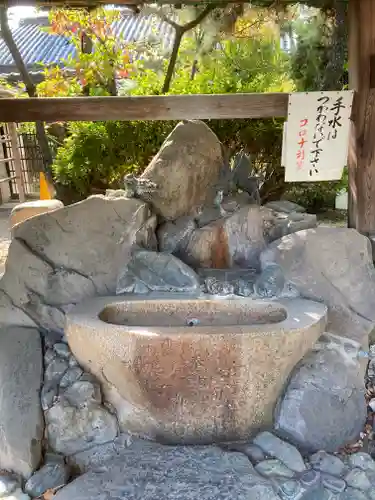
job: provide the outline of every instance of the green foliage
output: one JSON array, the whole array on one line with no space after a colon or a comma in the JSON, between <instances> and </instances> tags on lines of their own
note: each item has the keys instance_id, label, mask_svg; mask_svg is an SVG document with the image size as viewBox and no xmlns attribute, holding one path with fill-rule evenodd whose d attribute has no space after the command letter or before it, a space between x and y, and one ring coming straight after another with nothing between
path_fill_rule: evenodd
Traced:
<instances>
[{"instance_id":1,"label":"green foliage","mask_svg":"<svg viewBox=\"0 0 375 500\"><path fill-rule=\"evenodd\" d=\"M49 14L50 26L45 29L53 35L66 37L75 48L76 56L69 55L67 59L63 61L65 69L61 69L58 65L44 68L44 80L37 87L38 95L43 97L64 96L75 96L84 92L90 95L115 95L116 91L114 82L116 75L121 77L128 76L131 70L130 57L130 51L131 45L126 43L121 37L115 36L111 26L114 21L119 20L120 14L118 10L105 9L100 7L91 11L84 10L52 9Z\"/></svg>"},{"instance_id":2,"label":"green foliage","mask_svg":"<svg viewBox=\"0 0 375 500\"><path fill-rule=\"evenodd\" d=\"M291 56L291 75L296 84L298 91L311 91L322 90L322 85L324 81L325 70L329 61L329 50L332 33L332 22L319 11L307 20L299 20L293 24L297 35L296 47Z\"/></svg>"},{"instance_id":3,"label":"green foliage","mask_svg":"<svg viewBox=\"0 0 375 500\"><path fill-rule=\"evenodd\" d=\"M136 173L145 166L156 153L163 142L165 134L173 128L174 122L115 122L77 122L69 125L70 134L63 146L59 148L53 167L55 179L61 185L68 187L82 199L97 190L104 190L110 187L119 189L124 174L132 172Z\"/></svg>"},{"instance_id":4,"label":"green foliage","mask_svg":"<svg viewBox=\"0 0 375 500\"><path fill-rule=\"evenodd\" d=\"M130 172L142 172L176 123L168 121L151 121L149 122L115 122L77 123L69 125L69 136L59 150L53 167L56 180L77 193L83 198L95 190L121 186L121 180L124 174ZM199 62L199 69L192 80L191 73L194 57L191 40L187 39L183 44L170 94L287 91L292 89L292 82L287 78L288 70L288 59L281 51L277 42L271 38L262 41L255 38L251 39L227 40L208 57ZM255 159L254 165L266 180L264 191L275 190L274 181L280 191L279 183L283 184L283 171L280 166L281 150L282 124L276 120L209 120L208 124L232 153L242 150L252 153ZM164 74L139 65L137 74L136 87L127 92L136 95L154 94L161 90Z\"/></svg>"},{"instance_id":5,"label":"green foliage","mask_svg":"<svg viewBox=\"0 0 375 500\"><path fill-rule=\"evenodd\" d=\"M289 58L280 48L278 38L272 30L259 29L258 25L245 35L243 25L238 26L233 37L223 40L209 54L198 51L194 36L184 37L169 94L204 94L250 92L290 92L294 90L316 90L327 63L327 39L321 36L328 28L324 24L322 15L317 17L298 26L298 51ZM121 187L123 174L131 172L141 173L175 125L175 122L146 121L142 122L117 122L75 123L69 125L69 136L59 151L53 168L56 180L81 199L98 190ZM318 211L325 207L333 205L336 192L348 184L344 177L342 182L304 183L284 185L284 172L280 164L281 154L282 120L207 120L208 124L232 154L244 150L252 155L254 172L261 175L264 181L261 193L263 202L281 198L287 188L285 196L305 206L312 211ZM133 79L124 80L119 90L120 95L141 95L160 94L168 61L161 59L159 52L154 59L144 58L133 64ZM249 26L255 26L252 18Z\"/></svg>"},{"instance_id":6,"label":"green foliage","mask_svg":"<svg viewBox=\"0 0 375 500\"><path fill-rule=\"evenodd\" d=\"M305 207L310 213L318 213L330 209L334 209L336 195L341 191L347 189L348 183L348 173L347 168L345 167L341 181L305 183L295 183L291 184L285 196L285 198L295 202Z\"/></svg>"}]
</instances>

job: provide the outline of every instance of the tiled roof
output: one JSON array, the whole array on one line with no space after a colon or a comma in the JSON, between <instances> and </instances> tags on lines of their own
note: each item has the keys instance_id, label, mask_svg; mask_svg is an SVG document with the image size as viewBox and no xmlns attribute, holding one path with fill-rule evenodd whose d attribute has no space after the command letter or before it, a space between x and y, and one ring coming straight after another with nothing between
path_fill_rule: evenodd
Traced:
<instances>
[{"instance_id":1,"label":"tiled roof","mask_svg":"<svg viewBox=\"0 0 375 500\"><path fill-rule=\"evenodd\" d=\"M35 18L21 24L16 28L12 30L13 37L20 51L25 64L29 67L35 67L39 62L47 65L60 63L60 61L75 53L75 48L67 39L61 36L51 35L40 28L46 25L46 18ZM123 13L120 20L114 22L112 28L116 36L122 36L125 41L131 42L141 40L146 38L152 33L152 29L156 28L156 32L165 45L171 45L173 40L174 32L172 27L166 23L150 15L136 15ZM0 37L0 70L5 73L8 67L10 71L14 69L14 62L10 53L3 40Z\"/></svg>"}]
</instances>

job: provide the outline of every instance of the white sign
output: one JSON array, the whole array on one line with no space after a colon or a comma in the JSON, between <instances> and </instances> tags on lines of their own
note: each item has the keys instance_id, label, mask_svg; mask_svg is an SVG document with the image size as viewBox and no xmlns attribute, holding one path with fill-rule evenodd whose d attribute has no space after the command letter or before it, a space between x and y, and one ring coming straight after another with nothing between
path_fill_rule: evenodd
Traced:
<instances>
[{"instance_id":1,"label":"white sign","mask_svg":"<svg viewBox=\"0 0 375 500\"><path fill-rule=\"evenodd\" d=\"M293 93L289 95L287 127L285 127L283 144L282 161L285 165L285 182L297 182L341 180L343 169L347 163L350 120L354 91L329 91L325 92Z\"/></svg>"}]
</instances>

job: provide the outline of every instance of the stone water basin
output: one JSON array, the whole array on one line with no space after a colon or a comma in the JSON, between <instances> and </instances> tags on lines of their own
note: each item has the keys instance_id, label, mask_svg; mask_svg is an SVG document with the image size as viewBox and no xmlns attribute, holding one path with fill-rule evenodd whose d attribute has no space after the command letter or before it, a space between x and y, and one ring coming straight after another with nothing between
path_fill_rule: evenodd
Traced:
<instances>
[{"instance_id":1,"label":"stone water basin","mask_svg":"<svg viewBox=\"0 0 375 500\"><path fill-rule=\"evenodd\" d=\"M106 400L116 409L121 428L165 443L209 443L223 441L245 439L261 428L271 425L275 404L292 369L312 346L325 329L327 309L323 304L301 299L272 302L242 298L229 299L176 297L129 296L97 298L81 304L67 314L66 333L70 348L82 366L101 380Z\"/></svg>"}]
</instances>

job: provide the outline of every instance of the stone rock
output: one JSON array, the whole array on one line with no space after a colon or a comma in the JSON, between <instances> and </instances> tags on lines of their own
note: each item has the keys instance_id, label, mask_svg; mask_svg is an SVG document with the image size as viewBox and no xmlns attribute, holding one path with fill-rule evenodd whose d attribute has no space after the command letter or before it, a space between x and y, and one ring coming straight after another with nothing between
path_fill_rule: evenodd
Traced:
<instances>
[{"instance_id":1,"label":"stone rock","mask_svg":"<svg viewBox=\"0 0 375 500\"><path fill-rule=\"evenodd\" d=\"M320 481L320 472L317 471L313 469L308 469L298 476L301 483L304 488L308 489L317 485Z\"/></svg>"},{"instance_id":2,"label":"stone rock","mask_svg":"<svg viewBox=\"0 0 375 500\"><path fill-rule=\"evenodd\" d=\"M185 249L180 252L181 259L194 268L230 268L235 267L259 269L259 257L266 245L263 232L263 215L264 209L255 205L243 207L238 211L213 223L193 231L188 244Z\"/></svg>"},{"instance_id":3,"label":"stone rock","mask_svg":"<svg viewBox=\"0 0 375 500\"><path fill-rule=\"evenodd\" d=\"M14 472L28 478L38 466L41 459L41 444L44 427L39 395L42 378L42 353L40 335L37 329L11 326L0 329L0 420L1 424L0 443L0 468Z\"/></svg>"},{"instance_id":4,"label":"stone rock","mask_svg":"<svg viewBox=\"0 0 375 500\"><path fill-rule=\"evenodd\" d=\"M321 477L323 486L334 493L340 493L344 491L346 487L346 482L342 479L330 475L325 473L323 473Z\"/></svg>"},{"instance_id":5,"label":"stone rock","mask_svg":"<svg viewBox=\"0 0 375 500\"><path fill-rule=\"evenodd\" d=\"M105 443L113 440L117 436L118 428L116 417L108 412L104 407L96 404L92 404L77 408L70 406L69 402L63 397L54 406L45 413L45 417L49 444L53 450L67 456L87 449L95 445Z\"/></svg>"},{"instance_id":6,"label":"stone rock","mask_svg":"<svg viewBox=\"0 0 375 500\"><path fill-rule=\"evenodd\" d=\"M369 361L369 362L367 374L368 378L374 383L375 383L375 358L374 358Z\"/></svg>"},{"instance_id":7,"label":"stone rock","mask_svg":"<svg viewBox=\"0 0 375 500\"><path fill-rule=\"evenodd\" d=\"M45 411L52 407L57 397L58 389L57 385L54 387L49 387L45 385L44 385L41 391L41 397L40 395L42 409Z\"/></svg>"},{"instance_id":8,"label":"stone rock","mask_svg":"<svg viewBox=\"0 0 375 500\"><path fill-rule=\"evenodd\" d=\"M73 357L75 356L70 356L68 363L69 363L69 367L79 366L78 365L78 361Z\"/></svg>"},{"instance_id":9,"label":"stone rock","mask_svg":"<svg viewBox=\"0 0 375 500\"><path fill-rule=\"evenodd\" d=\"M10 227L13 228L16 224L20 224L25 220L47 212L50 212L64 207L64 205L61 201L54 199L50 200L40 200L25 202L21 203L17 205L12 209L9 221Z\"/></svg>"},{"instance_id":10,"label":"stone rock","mask_svg":"<svg viewBox=\"0 0 375 500\"><path fill-rule=\"evenodd\" d=\"M350 470L346 476L345 475L345 480L348 485L354 488L362 491L366 491L370 489L371 487L371 483L368 478L365 472L360 469L356 468L351 470Z\"/></svg>"},{"instance_id":11,"label":"stone rock","mask_svg":"<svg viewBox=\"0 0 375 500\"><path fill-rule=\"evenodd\" d=\"M228 282L216 280L213 276L205 279L204 286L204 292L211 295L224 296L230 295L234 294L235 290L234 285Z\"/></svg>"},{"instance_id":12,"label":"stone rock","mask_svg":"<svg viewBox=\"0 0 375 500\"><path fill-rule=\"evenodd\" d=\"M101 404L102 400L99 384L93 384L92 382L81 380L73 383L64 393L64 398L68 401L70 405L78 408L89 405L93 403Z\"/></svg>"},{"instance_id":13,"label":"stone rock","mask_svg":"<svg viewBox=\"0 0 375 500\"><path fill-rule=\"evenodd\" d=\"M54 461L46 464L29 478L24 487L25 492L32 497L39 497L49 489L55 489L65 485L69 478L69 468L62 462Z\"/></svg>"},{"instance_id":14,"label":"stone rock","mask_svg":"<svg viewBox=\"0 0 375 500\"><path fill-rule=\"evenodd\" d=\"M15 490L8 496L3 497L3 500L30 500L30 496L25 493L24 494L21 488L18 488Z\"/></svg>"},{"instance_id":15,"label":"stone rock","mask_svg":"<svg viewBox=\"0 0 375 500\"><path fill-rule=\"evenodd\" d=\"M51 331L46 331L42 330L42 334L45 350L49 349L53 350L55 344L60 342L64 342L61 339L61 335L55 332Z\"/></svg>"},{"instance_id":16,"label":"stone rock","mask_svg":"<svg viewBox=\"0 0 375 500\"><path fill-rule=\"evenodd\" d=\"M105 194L106 198L110 199L123 198L127 198L127 194L126 190L122 189L106 189Z\"/></svg>"},{"instance_id":17,"label":"stone rock","mask_svg":"<svg viewBox=\"0 0 375 500\"><path fill-rule=\"evenodd\" d=\"M283 271L279 265L271 263L264 267L261 273L256 280L254 286L254 290L257 297L264 298L270 298L279 297L282 293L285 287L286 282L285 277Z\"/></svg>"},{"instance_id":18,"label":"stone rock","mask_svg":"<svg viewBox=\"0 0 375 500\"><path fill-rule=\"evenodd\" d=\"M83 373L83 370L78 366L74 366L69 368L68 369L62 378L60 382L60 388L66 388L70 386L75 382L79 380Z\"/></svg>"},{"instance_id":19,"label":"stone rock","mask_svg":"<svg viewBox=\"0 0 375 500\"><path fill-rule=\"evenodd\" d=\"M36 323L31 317L18 307L14 304L10 297L1 289L1 279L0 281L0 326L10 326L33 327L37 327Z\"/></svg>"},{"instance_id":20,"label":"stone rock","mask_svg":"<svg viewBox=\"0 0 375 500\"><path fill-rule=\"evenodd\" d=\"M56 358L48 365L45 371L44 376L44 388L48 391L59 385L60 382L63 377L69 366L66 360L60 358Z\"/></svg>"},{"instance_id":21,"label":"stone rock","mask_svg":"<svg viewBox=\"0 0 375 500\"><path fill-rule=\"evenodd\" d=\"M68 457L68 461L73 470L77 471L80 474L93 470L97 470L107 466L107 463L119 457L124 449L129 447L136 441L140 441L142 445L145 442L126 433L120 433L113 441L100 445L96 445L89 449L75 454Z\"/></svg>"},{"instance_id":22,"label":"stone rock","mask_svg":"<svg viewBox=\"0 0 375 500\"><path fill-rule=\"evenodd\" d=\"M253 465L255 465L260 462L266 459L266 455L260 447L253 444L246 444L239 449L237 450L245 454L249 459Z\"/></svg>"},{"instance_id":23,"label":"stone rock","mask_svg":"<svg viewBox=\"0 0 375 500\"><path fill-rule=\"evenodd\" d=\"M199 278L193 270L177 258L170 254L153 252L143 250L135 251L131 260L125 268L119 274L116 293L118 294L135 292L142 293L140 290L147 292L170 292L199 293L200 289Z\"/></svg>"},{"instance_id":24,"label":"stone rock","mask_svg":"<svg viewBox=\"0 0 375 500\"><path fill-rule=\"evenodd\" d=\"M14 305L20 309L36 323L47 330L52 330L62 332L64 321L64 316L62 312L48 303L47 295L48 283L49 278L54 272L52 266L37 256L30 252L26 245L14 237L11 243L9 250L5 272L0 282L0 289L4 291ZM38 220L38 217L20 224L19 229L33 220Z\"/></svg>"},{"instance_id":25,"label":"stone rock","mask_svg":"<svg viewBox=\"0 0 375 500\"><path fill-rule=\"evenodd\" d=\"M271 477L275 477L294 478L295 473L283 464L280 460L276 459L269 459L259 463L255 466L255 470L261 475L267 478Z\"/></svg>"},{"instance_id":26,"label":"stone rock","mask_svg":"<svg viewBox=\"0 0 375 500\"><path fill-rule=\"evenodd\" d=\"M203 268L197 270L199 276L201 281L201 288L204 293L212 294L213 288L209 284L216 283L221 283L223 291L225 287L231 293L241 296L248 297L254 295L254 284L257 278L255 270L247 269L207 269Z\"/></svg>"},{"instance_id":27,"label":"stone rock","mask_svg":"<svg viewBox=\"0 0 375 500\"><path fill-rule=\"evenodd\" d=\"M8 496L12 493L18 488L20 487L19 482L13 477L9 475L0 475L0 498L3 498Z\"/></svg>"},{"instance_id":28,"label":"stone rock","mask_svg":"<svg viewBox=\"0 0 375 500\"><path fill-rule=\"evenodd\" d=\"M317 220L316 215L312 214L293 213L287 214L274 211L270 211L266 212L266 207L263 208L264 218L264 233L266 241L268 244L285 236L303 230L305 230L317 227Z\"/></svg>"},{"instance_id":29,"label":"stone rock","mask_svg":"<svg viewBox=\"0 0 375 500\"><path fill-rule=\"evenodd\" d=\"M173 253L178 256L180 251L185 249L192 233L195 229L196 225L193 217L189 216L185 216L173 221L168 221L158 227L157 233L158 245L159 251L167 253Z\"/></svg>"},{"instance_id":30,"label":"stone rock","mask_svg":"<svg viewBox=\"0 0 375 500\"><path fill-rule=\"evenodd\" d=\"M363 373L357 357L361 346L356 342L330 334L324 334L315 345L311 352L304 358L294 371L287 386L284 397L280 400L275 412L275 429L278 434L294 444L304 451L313 452L324 449L329 452L334 452L352 440L358 438L366 420L366 407L364 395Z\"/></svg>"},{"instance_id":31,"label":"stone rock","mask_svg":"<svg viewBox=\"0 0 375 500\"><path fill-rule=\"evenodd\" d=\"M103 500L109 498L140 500L180 500L242 500L246 498L253 500L279 500L271 485L254 471L248 459L243 454L226 452L216 447L180 447L164 446L149 442L138 440L128 448L123 448L120 455L115 459L107 461L96 469L81 476L57 493L54 500Z\"/></svg>"},{"instance_id":32,"label":"stone rock","mask_svg":"<svg viewBox=\"0 0 375 500\"><path fill-rule=\"evenodd\" d=\"M280 295L280 298L289 299L294 299L300 297L300 294L296 286L292 282L286 281L283 289Z\"/></svg>"},{"instance_id":33,"label":"stone rock","mask_svg":"<svg viewBox=\"0 0 375 500\"><path fill-rule=\"evenodd\" d=\"M200 227L189 232L189 240L175 250L183 261L195 268L201 267L206 268L228 268L235 267L259 269L259 256L267 244L287 234L300 230L316 226L316 216L305 214L288 215L284 214L276 214L267 208L254 205L246 205L239 208L236 212L230 213L206 225L199 224Z\"/></svg>"},{"instance_id":34,"label":"stone rock","mask_svg":"<svg viewBox=\"0 0 375 500\"><path fill-rule=\"evenodd\" d=\"M348 456L348 462L350 466L354 468L358 468L364 471L375 471L375 462L368 453L361 452L357 452Z\"/></svg>"},{"instance_id":35,"label":"stone rock","mask_svg":"<svg viewBox=\"0 0 375 500\"><path fill-rule=\"evenodd\" d=\"M69 347L64 343L55 343L53 347L54 352L60 357L67 360L70 358L71 354Z\"/></svg>"},{"instance_id":36,"label":"stone rock","mask_svg":"<svg viewBox=\"0 0 375 500\"><path fill-rule=\"evenodd\" d=\"M293 282L303 297L326 303L329 307L329 331L358 341L367 345L367 336L374 326L375 318L375 272L372 260L371 246L368 239L352 229L340 228L318 227L286 236L271 244L261 255L262 266L272 262L281 265L287 280Z\"/></svg>"},{"instance_id":37,"label":"stone rock","mask_svg":"<svg viewBox=\"0 0 375 500\"><path fill-rule=\"evenodd\" d=\"M303 500L332 500L338 498L341 500L341 497L336 497L329 491L322 486L320 485L316 488L314 488L310 491L309 491L302 496Z\"/></svg>"},{"instance_id":38,"label":"stone rock","mask_svg":"<svg viewBox=\"0 0 375 500\"><path fill-rule=\"evenodd\" d=\"M246 455L254 466L261 462L265 461L268 458L261 448L256 445L242 442L234 441L236 442L223 442L219 444L222 449L228 451L234 451L242 453Z\"/></svg>"},{"instance_id":39,"label":"stone rock","mask_svg":"<svg viewBox=\"0 0 375 500\"><path fill-rule=\"evenodd\" d=\"M0 289L6 294L12 305L22 311L29 319L15 317L16 322L32 321L45 330L63 334L65 315L65 308L87 297L115 291L119 262L123 266L130 257L130 249L134 243L140 243L147 247L150 239L150 224L152 234L156 223L150 223L148 206L138 200L130 200L122 198L112 200L97 196L53 212L28 219L15 228L13 241L10 246L5 274L0 282ZM8 307L9 314L3 316L6 323L10 312Z\"/></svg>"},{"instance_id":40,"label":"stone rock","mask_svg":"<svg viewBox=\"0 0 375 500\"><path fill-rule=\"evenodd\" d=\"M160 150L140 177L156 184L158 188L152 197L151 204L155 212L168 220L174 220L181 216L189 215L198 207L212 203L216 195L215 186L219 180L220 173L224 162L221 144L217 137L204 122L196 120L180 122L166 139Z\"/></svg>"},{"instance_id":41,"label":"stone rock","mask_svg":"<svg viewBox=\"0 0 375 500\"><path fill-rule=\"evenodd\" d=\"M198 228L203 227L222 218L225 215L227 215L220 206L216 206L212 207L204 207L200 213L196 216L195 221L197 225Z\"/></svg>"},{"instance_id":42,"label":"stone rock","mask_svg":"<svg viewBox=\"0 0 375 500\"><path fill-rule=\"evenodd\" d=\"M309 460L313 469L335 476L340 477L345 473L346 467L343 461L338 457L321 450L311 456Z\"/></svg>"},{"instance_id":43,"label":"stone rock","mask_svg":"<svg viewBox=\"0 0 375 500\"><path fill-rule=\"evenodd\" d=\"M366 496L362 491L350 487L340 494L339 499L340 500L368 500L368 496Z\"/></svg>"},{"instance_id":44,"label":"stone rock","mask_svg":"<svg viewBox=\"0 0 375 500\"><path fill-rule=\"evenodd\" d=\"M87 296L88 290L94 294L106 294L115 292L119 266L126 266L126 258L130 259L130 249L134 243L148 248L149 226L155 224L154 218L150 219L150 211L146 204L136 199L119 198L111 199L98 195L48 214L44 214L26 221L15 229L14 238L23 246L23 254L20 249L17 253L20 257L17 266L25 271L29 281L40 272L38 267L32 274L28 267L33 255L37 260L37 264L44 267L43 273L49 272L47 283L38 276L39 280L33 279L32 286L43 292L43 297L47 304L50 294L59 294L57 302L61 301L63 292L67 298L74 290L74 302L80 301ZM13 259L12 255L14 246L12 242L8 259ZM52 279L55 272L59 278ZM22 276L20 269L17 275ZM63 303L68 304L65 298Z\"/></svg>"},{"instance_id":45,"label":"stone rock","mask_svg":"<svg viewBox=\"0 0 375 500\"><path fill-rule=\"evenodd\" d=\"M270 456L280 460L286 467L295 472L303 472L306 468L302 457L298 450L292 445L283 441L276 436L269 432L265 431L257 435L253 442L258 446L266 453Z\"/></svg>"},{"instance_id":46,"label":"stone rock","mask_svg":"<svg viewBox=\"0 0 375 500\"><path fill-rule=\"evenodd\" d=\"M57 356L55 352L52 348L48 348L45 353L44 356L44 362L46 366L48 365L57 358Z\"/></svg>"},{"instance_id":47,"label":"stone rock","mask_svg":"<svg viewBox=\"0 0 375 500\"><path fill-rule=\"evenodd\" d=\"M289 479L276 477L271 479L279 496L282 500L297 499L301 498L304 492L302 485L298 481L294 479Z\"/></svg>"},{"instance_id":48,"label":"stone rock","mask_svg":"<svg viewBox=\"0 0 375 500\"><path fill-rule=\"evenodd\" d=\"M297 212L298 213L302 213L306 211L306 209L300 205L297 204L293 202L291 202L287 200L278 200L280 201L276 201L266 202L265 207L269 208L278 212L289 213Z\"/></svg>"}]
</instances>

